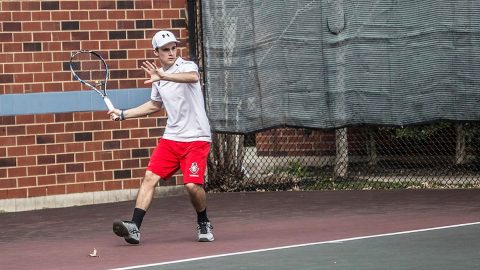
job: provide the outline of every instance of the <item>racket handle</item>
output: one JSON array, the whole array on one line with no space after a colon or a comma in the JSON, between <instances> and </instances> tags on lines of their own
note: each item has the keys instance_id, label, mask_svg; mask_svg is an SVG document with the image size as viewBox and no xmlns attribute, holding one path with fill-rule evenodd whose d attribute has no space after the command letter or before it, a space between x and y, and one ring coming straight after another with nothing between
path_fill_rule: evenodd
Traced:
<instances>
[{"instance_id":1,"label":"racket handle","mask_svg":"<svg viewBox=\"0 0 480 270\"><path fill-rule=\"evenodd\" d=\"M114 106L108 96L104 96L106 97L103 97L103 99L109 110L113 110L114 108Z\"/></svg>"}]
</instances>

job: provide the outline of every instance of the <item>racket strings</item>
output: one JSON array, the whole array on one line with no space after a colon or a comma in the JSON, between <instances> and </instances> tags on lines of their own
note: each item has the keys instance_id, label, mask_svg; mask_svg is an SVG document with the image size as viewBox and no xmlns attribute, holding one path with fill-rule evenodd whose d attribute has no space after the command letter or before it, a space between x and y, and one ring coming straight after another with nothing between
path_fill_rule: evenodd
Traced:
<instances>
[{"instance_id":1,"label":"racket strings","mask_svg":"<svg viewBox=\"0 0 480 270\"><path fill-rule=\"evenodd\" d=\"M90 84L95 87L99 90L104 90L106 87L107 74L108 70L105 62L100 58L94 54L89 52L82 52L76 54L71 60L70 64L72 70L78 78L80 80Z\"/></svg>"}]
</instances>

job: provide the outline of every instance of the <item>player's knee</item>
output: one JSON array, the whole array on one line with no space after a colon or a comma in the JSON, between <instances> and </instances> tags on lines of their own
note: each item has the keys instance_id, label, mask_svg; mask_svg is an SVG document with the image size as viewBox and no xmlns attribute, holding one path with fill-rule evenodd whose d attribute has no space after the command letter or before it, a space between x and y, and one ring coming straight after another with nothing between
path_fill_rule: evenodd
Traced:
<instances>
[{"instance_id":1,"label":"player's knee","mask_svg":"<svg viewBox=\"0 0 480 270\"><path fill-rule=\"evenodd\" d=\"M193 192L198 190L202 188L200 185L193 183L187 183L183 186L190 192Z\"/></svg>"},{"instance_id":2,"label":"player's knee","mask_svg":"<svg viewBox=\"0 0 480 270\"><path fill-rule=\"evenodd\" d=\"M184 188L188 191L192 190L194 188L194 184L190 183L186 183L185 185L184 183Z\"/></svg>"},{"instance_id":3,"label":"player's knee","mask_svg":"<svg viewBox=\"0 0 480 270\"><path fill-rule=\"evenodd\" d=\"M151 171L147 171L145 175L145 176L142 181L142 185L155 186L158 182L160 179L160 177L152 172Z\"/></svg>"}]
</instances>

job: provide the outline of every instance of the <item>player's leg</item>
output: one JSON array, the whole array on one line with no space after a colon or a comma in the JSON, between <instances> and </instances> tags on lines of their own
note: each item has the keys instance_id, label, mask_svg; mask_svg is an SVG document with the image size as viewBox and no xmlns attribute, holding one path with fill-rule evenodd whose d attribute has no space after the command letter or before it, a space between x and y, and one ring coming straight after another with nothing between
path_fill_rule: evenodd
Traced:
<instances>
[{"instance_id":1,"label":"player's leg","mask_svg":"<svg viewBox=\"0 0 480 270\"><path fill-rule=\"evenodd\" d=\"M151 156L146 172L139 189L137 195L135 207L131 221L116 220L113 225L113 230L116 235L124 238L129 243L134 244L138 244L140 240L140 228L147 210L150 206L155 192L155 188L160 179L169 179L179 168L179 162L176 154L171 151L171 147L169 145L171 141L161 139Z\"/></svg>"},{"instance_id":2,"label":"player's leg","mask_svg":"<svg viewBox=\"0 0 480 270\"><path fill-rule=\"evenodd\" d=\"M140 228L144 217L150 205L154 195L155 187L161 178L157 175L147 170L144 178L143 179L137 195L136 203L132 219L131 221L115 220L113 224L113 230L116 235L124 238L128 243L133 244L139 244L140 240Z\"/></svg>"},{"instance_id":3,"label":"player's leg","mask_svg":"<svg viewBox=\"0 0 480 270\"><path fill-rule=\"evenodd\" d=\"M161 177L154 173L148 170L147 170L137 194L136 203L135 207L142 210L147 211L151 204L154 195L155 189ZM139 226L142 224L138 224Z\"/></svg>"},{"instance_id":4,"label":"player's leg","mask_svg":"<svg viewBox=\"0 0 480 270\"><path fill-rule=\"evenodd\" d=\"M197 214L197 225L198 241L205 242L210 242L214 240L213 233L213 228L207 216L207 210L206 193L204 189L204 177L206 170L207 161L210 144L207 142L193 142L188 145L188 149L184 159L179 162L184 176L185 187L190 197L191 202Z\"/></svg>"},{"instance_id":5,"label":"player's leg","mask_svg":"<svg viewBox=\"0 0 480 270\"><path fill-rule=\"evenodd\" d=\"M201 212L205 210L207 205L206 200L206 195L205 190L204 190L202 185L192 183L188 183L184 185L190 197L191 202L196 212Z\"/></svg>"},{"instance_id":6,"label":"player's leg","mask_svg":"<svg viewBox=\"0 0 480 270\"><path fill-rule=\"evenodd\" d=\"M113 232L117 235L124 238L128 243L133 244L140 244L140 227L142 224L143 219L152 201L155 190L156 185L161 177L155 174L150 171L147 171L143 179L137 194L137 201L135 205L135 209L133 211L133 216L131 221L123 220L116 219L113 223Z\"/></svg>"},{"instance_id":7,"label":"player's leg","mask_svg":"<svg viewBox=\"0 0 480 270\"><path fill-rule=\"evenodd\" d=\"M213 227L207 215L207 211L206 194L204 189L202 185L191 183L187 183L185 187L190 197L193 206L197 214L197 234L199 242L209 242L214 241L213 231Z\"/></svg>"}]
</instances>

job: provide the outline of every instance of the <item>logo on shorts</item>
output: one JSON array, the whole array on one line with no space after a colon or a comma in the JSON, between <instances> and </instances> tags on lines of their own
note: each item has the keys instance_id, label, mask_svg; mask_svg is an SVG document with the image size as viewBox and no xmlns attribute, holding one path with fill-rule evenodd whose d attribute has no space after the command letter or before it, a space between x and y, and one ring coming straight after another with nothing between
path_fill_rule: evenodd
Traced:
<instances>
[{"instance_id":1,"label":"logo on shorts","mask_svg":"<svg viewBox=\"0 0 480 270\"><path fill-rule=\"evenodd\" d=\"M195 162L194 161L191 165L191 168L190 166L189 170L192 174L194 176L198 176L199 168L197 163Z\"/></svg>"}]
</instances>

